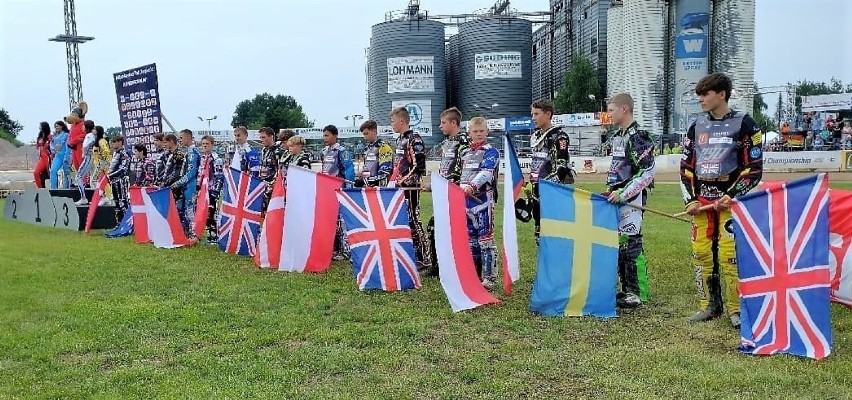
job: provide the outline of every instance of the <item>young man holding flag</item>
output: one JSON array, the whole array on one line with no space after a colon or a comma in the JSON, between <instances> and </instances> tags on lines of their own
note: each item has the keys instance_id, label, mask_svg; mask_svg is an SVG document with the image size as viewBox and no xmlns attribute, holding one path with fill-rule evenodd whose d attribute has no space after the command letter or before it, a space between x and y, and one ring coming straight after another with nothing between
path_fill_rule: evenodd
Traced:
<instances>
[{"instance_id":1,"label":"young man holding flag","mask_svg":"<svg viewBox=\"0 0 852 400\"><path fill-rule=\"evenodd\" d=\"M180 139L183 150L184 159L180 171L180 178L170 186L175 196L177 207L181 221L188 238L192 239L195 235L192 228L196 205L196 185L200 160L200 155L198 150L195 145L192 130L185 129L180 132Z\"/></svg>"},{"instance_id":2,"label":"young man holding flag","mask_svg":"<svg viewBox=\"0 0 852 400\"><path fill-rule=\"evenodd\" d=\"M616 297L618 307L635 308L648 301L648 284L647 267L641 231L643 219L643 212L629 205L644 206L647 199L647 189L653 181L655 174L654 167L653 142L648 132L640 129L633 116L633 99L628 93L620 93L609 99L608 112L619 129L610 140L612 155L611 165L607 175L608 199L610 203L622 204L619 210L619 240L618 273L622 288Z\"/></svg>"},{"instance_id":3,"label":"young man holding flag","mask_svg":"<svg viewBox=\"0 0 852 400\"><path fill-rule=\"evenodd\" d=\"M283 151L276 141L275 132L270 128L264 127L259 130L259 137L263 147L260 158L260 163L258 171L258 178L264 181L266 185L261 212L265 214L267 208L272 194L273 187L278 169L278 165Z\"/></svg>"},{"instance_id":4,"label":"young man holding flag","mask_svg":"<svg viewBox=\"0 0 852 400\"><path fill-rule=\"evenodd\" d=\"M419 134L413 132L410 127L410 115L406 107L399 107L392 110L390 117L393 131L398 134L394 164L394 170L390 184L400 187L409 188L419 188L426 169L425 145ZM419 270L424 270L432 266L432 258L426 241L427 239L420 220L419 201L419 190L406 190L405 195L409 213L409 222Z\"/></svg>"},{"instance_id":5,"label":"young man holding flag","mask_svg":"<svg viewBox=\"0 0 852 400\"><path fill-rule=\"evenodd\" d=\"M727 312L733 326L739 330L740 322L738 288L738 276L730 206L732 199L748 192L760 182L762 175L762 152L761 147L762 133L754 120L744 113L731 110L728 104L732 89L731 78L719 73L714 73L701 79L695 87L703 112L689 128L685 138L681 166L681 184L687 213L693 216L692 244L696 283L698 287L700 310L690 320L694 322L705 322L721 316L723 309ZM720 271L724 286L720 282Z\"/></svg>"},{"instance_id":6,"label":"young man holding flag","mask_svg":"<svg viewBox=\"0 0 852 400\"><path fill-rule=\"evenodd\" d=\"M249 173L256 177L257 176L260 163L260 153L249 145L247 141L247 128L243 126L239 126L234 129L235 149L231 162L230 167L241 171Z\"/></svg>"},{"instance_id":7,"label":"young man holding flag","mask_svg":"<svg viewBox=\"0 0 852 400\"><path fill-rule=\"evenodd\" d=\"M363 164L360 176L356 177L354 183L354 187L382 187L386 186L393 169L393 150L387 142L378 137L378 129L376 121L368 120L361 124L360 129L365 141L365 147L363 151Z\"/></svg>"},{"instance_id":8,"label":"young man holding flag","mask_svg":"<svg viewBox=\"0 0 852 400\"><path fill-rule=\"evenodd\" d=\"M480 116L471 119L468 127L471 141L470 146L461 150L459 155L461 167L459 183L466 195L467 223L470 245L476 266L481 266L480 277L483 286L491 292L494 288L497 276L496 263L497 250L494 241L494 206L496 199L495 194L499 163L499 151L487 142L488 129L486 120Z\"/></svg>"},{"instance_id":9,"label":"young man holding flag","mask_svg":"<svg viewBox=\"0 0 852 400\"><path fill-rule=\"evenodd\" d=\"M453 107L442 112L440 116L440 128L445 137L440 145L441 157L441 161L438 173L452 183L459 184L462 166L460 154L466 150L470 145L470 139L466 133L462 131L460 127L461 119L461 113L457 108ZM432 260L432 266L424 271L425 276L439 276L439 268L437 260L437 251L435 241L434 217L431 217L427 226L427 232L429 240L429 247Z\"/></svg>"},{"instance_id":10,"label":"young man holding flag","mask_svg":"<svg viewBox=\"0 0 852 400\"><path fill-rule=\"evenodd\" d=\"M128 176L130 164L130 157L127 153L124 144L124 138L121 136L115 136L110 141L110 145L112 149L112 158L107 176L112 187L112 191L113 199L116 205L115 212L117 224L122 222L129 204L129 196L128 192L129 186L129 178Z\"/></svg>"},{"instance_id":11,"label":"young man holding flag","mask_svg":"<svg viewBox=\"0 0 852 400\"><path fill-rule=\"evenodd\" d=\"M349 149L338 142L338 129L333 125L329 125L323 128L323 139L326 145L322 151L322 173L338 177L349 182L353 182L354 176L354 165L351 153ZM338 261L348 259L350 255L345 235L345 231L342 219L338 216L338 224L335 236L333 259ZM344 183L344 187L348 187L349 183Z\"/></svg>"},{"instance_id":12,"label":"young man holding flag","mask_svg":"<svg viewBox=\"0 0 852 400\"><path fill-rule=\"evenodd\" d=\"M214 141L213 136L205 135L201 140L200 163L197 185L201 187L206 177L207 181L207 217L206 221L207 239L207 245L218 246L218 228L217 223L219 218L218 211L218 202L221 191L224 184L224 160L218 154L213 151Z\"/></svg>"},{"instance_id":13,"label":"young man holding flag","mask_svg":"<svg viewBox=\"0 0 852 400\"><path fill-rule=\"evenodd\" d=\"M538 246L540 233L541 221L538 183L541 179L567 185L574 183L575 172L571 169L569 147L570 141L568 135L561 128L552 125L554 108L551 102L547 100L537 100L531 106L531 112L533 121L537 130L532 134L530 139L533 150L530 172L530 182L525 190L532 203L532 212L535 223L535 239Z\"/></svg>"}]
</instances>

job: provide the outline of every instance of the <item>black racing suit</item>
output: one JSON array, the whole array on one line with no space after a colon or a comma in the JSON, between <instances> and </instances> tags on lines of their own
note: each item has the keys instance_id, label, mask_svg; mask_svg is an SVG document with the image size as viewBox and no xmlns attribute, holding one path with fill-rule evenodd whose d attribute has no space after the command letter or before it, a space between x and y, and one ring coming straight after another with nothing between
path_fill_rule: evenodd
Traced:
<instances>
[{"instance_id":1,"label":"black racing suit","mask_svg":"<svg viewBox=\"0 0 852 400\"><path fill-rule=\"evenodd\" d=\"M115 211L116 220L117 224L121 224L129 204L128 199L129 179L128 175L130 162L130 157L123 146L114 152L112 158L107 176L112 187L112 195L116 206Z\"/></svg>"},{"instance_id":2,"label":"black racing suit","mask_svg":"<svg viewBox=\"0 0 852 400\"><path fill-rule=\"evenodd\" d=\"M426 171L425 145L420 135L415 133L411 130L407 130L397 138L393 177L393 183L398 187L414 188L420 186L422 178ZM416 190L405 190L405 196L409 214L409 222L419 270L424 270L432 265L432 258L427 243L427 239L420 220L419 201L420 192Z\"/></svg>"},{"instance_id":3,"label":"black racing suit","mask_svg":"<svg viewBox=\"0 0 852 400\"><path fill-rule=\"evenodd\" d=\"M546 180L567 185L574 183L574 177L575 173L571 167L569 147L570 140L567 134L559 127L553 126L546 131L536 130L531 137L531 146L533 150L530 172L530 180L532 188L532 212L535 224L535 240L538 245L540 231L540 209L538 180Z\"/></svg>"}]
</instances>

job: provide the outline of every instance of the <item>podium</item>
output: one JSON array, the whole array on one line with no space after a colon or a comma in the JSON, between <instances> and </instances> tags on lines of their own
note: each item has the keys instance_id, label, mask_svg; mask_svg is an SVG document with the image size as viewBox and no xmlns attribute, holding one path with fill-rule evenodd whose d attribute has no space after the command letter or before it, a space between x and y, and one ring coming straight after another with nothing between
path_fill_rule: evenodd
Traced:
<instances>
[{"instance_id":1,"label":"podium","mask_svg":"<svg viewBox=\"0 0 852 400\"><path fill-rule=\"evenodd\" d=\"M74 203L80 199L80 192L75 189L53 189L55 190L33 188L22 193L9 195L6 199L3 214L5 218L15 221L72 230L81 231L85 229L85 222L88 215L89 205L78 206ZM92 225L92 229L111 229L117 225L115 217L115 206L98 206ZM90 201L94 193L93 189L85 189L86 198Z\"/></svg>"}]
</instances>

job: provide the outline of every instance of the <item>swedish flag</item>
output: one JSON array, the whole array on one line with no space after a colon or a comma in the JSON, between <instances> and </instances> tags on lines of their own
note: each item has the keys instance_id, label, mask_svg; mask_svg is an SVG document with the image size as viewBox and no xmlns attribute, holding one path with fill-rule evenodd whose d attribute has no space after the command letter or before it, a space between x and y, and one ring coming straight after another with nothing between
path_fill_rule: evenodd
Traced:
<instances>
[{"instance_id":1,"label":"swedish flag","mask_svg":"<svg viewBox=\"0 0 852 400\"><path fill-rule=\"evenodd\" d=\"M542 181L539 187L541 210L540 244L537 270L530 301L530 311L551 316L574 316L591 315L599 317L614 317L618 253L618 208L600 195L576 191L568 186Z\"/></svg>"}]
</instances>

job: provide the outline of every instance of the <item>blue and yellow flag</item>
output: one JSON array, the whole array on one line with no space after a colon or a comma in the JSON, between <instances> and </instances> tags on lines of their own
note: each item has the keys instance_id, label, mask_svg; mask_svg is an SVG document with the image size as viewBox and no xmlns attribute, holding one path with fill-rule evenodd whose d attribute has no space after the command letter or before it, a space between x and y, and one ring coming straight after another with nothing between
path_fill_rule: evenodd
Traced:
<instances>
[{"instance_id":1,"label":"blue and yellow flag","mask_svg":"<svg viewBox=\"0 0 852 400\"><path fill-rule=\"evenodd\" d=\"M574 316L591 315L599 317L616 317L615 302L618 253L618 208L600 195L576 191L571 187L543 181L539 185L541 212L540 244L537 270L530 301L530 311L550 316Z\"/></svg>"}]
</instances>

